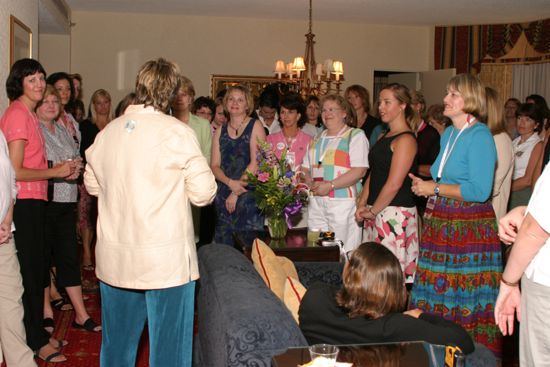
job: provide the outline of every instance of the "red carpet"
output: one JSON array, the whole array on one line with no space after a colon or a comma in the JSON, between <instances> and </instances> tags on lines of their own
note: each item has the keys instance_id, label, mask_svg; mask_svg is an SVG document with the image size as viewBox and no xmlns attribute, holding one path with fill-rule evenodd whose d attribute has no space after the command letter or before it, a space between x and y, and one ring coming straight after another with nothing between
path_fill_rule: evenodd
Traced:
<instances>
[{"instance_id":1,"label":"red carpet","mask_svg":"<svg viewBox=\"0 0 550 367\"><path fill-rule=\"evenodd\" d=\"M93 333L76 329L71 326L74 319L74 311L55 311L54 317L56 324L53 336L58 340L65 339L70 343L62 349L62 353L67 357L67 361L60 363L47 363L38 359L38 366L43 367L51 367L55 366L64 367L95 367L99 366L99 355L101 343L101 333ZM90 293L85 292L85 296L90 298L84 302L88 312L93 319L99 323L101 320L100 298L98 290ZM147 333L145 330L138 352L136 367L148 367L148 342ZM83 272L86 282L93 284L97 284L97 280L92 272Z\"/></svg>"}]
</instances>

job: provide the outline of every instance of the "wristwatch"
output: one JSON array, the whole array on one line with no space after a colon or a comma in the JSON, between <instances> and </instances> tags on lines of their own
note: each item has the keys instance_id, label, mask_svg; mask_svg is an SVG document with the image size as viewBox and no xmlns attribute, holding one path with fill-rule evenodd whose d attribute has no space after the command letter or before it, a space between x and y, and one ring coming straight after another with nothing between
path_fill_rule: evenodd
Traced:
<instances>
[{"instance_id":1,"label":"wristwatch","mask_svg":"<svg viewBox=\"0 0 550 367\"><path fill-rule=\"evenodd\" d=\"M440 190L439 184L435 184L437 185L434 188L434 193L436 197L439 196Z\"/></svg>"}]
</instances>

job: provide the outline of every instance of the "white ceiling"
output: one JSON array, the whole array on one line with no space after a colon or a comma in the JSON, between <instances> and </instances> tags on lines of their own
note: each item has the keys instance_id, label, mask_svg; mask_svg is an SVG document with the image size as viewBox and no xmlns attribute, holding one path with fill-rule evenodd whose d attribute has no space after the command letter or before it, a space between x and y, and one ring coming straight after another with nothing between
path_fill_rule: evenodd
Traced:
<instances>
[{"instance_id":1,"label":"white ceiling","mask_svg":"<svg viewBox=\"0 0 550 367\"><path fill-rule=\"evenodd\" d=\"M396 25L464 25L510 23L526 22L550 18L550 0L313 0L313 20ZM178 14L205 16L238 17L248 17L274 19L302 19L307 21L308 13L308 0L64 0L72 11L123 12L127 13ZM47 33L47 25L42 23L41 28Z\"/></svg>"}]
</instances>

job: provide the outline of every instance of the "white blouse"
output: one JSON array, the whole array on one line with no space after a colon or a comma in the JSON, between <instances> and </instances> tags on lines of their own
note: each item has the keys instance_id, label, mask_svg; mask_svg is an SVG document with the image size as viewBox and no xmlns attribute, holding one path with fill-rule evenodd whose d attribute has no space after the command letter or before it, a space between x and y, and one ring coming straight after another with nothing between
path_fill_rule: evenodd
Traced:
<instances>
[{"instance_id":1,"label":"white blouse","mask_svg":"<svg viewBox=\"0 0 550 367\"><path fill-rule=\"evenodd\" d=\"M520 142L521 137L517 137L517 138L513 140L514 156L515 156L514 165L513 180L523 177L527 168L530 156L536 144L541 141L538 133L534 132L525 142L521 143Z\"/></svg>"}]
</instances>

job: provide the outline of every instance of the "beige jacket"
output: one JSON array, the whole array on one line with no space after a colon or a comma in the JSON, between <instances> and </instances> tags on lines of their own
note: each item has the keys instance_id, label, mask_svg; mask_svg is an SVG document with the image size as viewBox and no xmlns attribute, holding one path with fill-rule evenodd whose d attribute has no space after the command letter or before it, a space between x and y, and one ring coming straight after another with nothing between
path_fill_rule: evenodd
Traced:
<instances>
[{"instance_id":1,"label":"beige jacket","mask_svg":"<svg viewBox=\"0 0 550 367\"><path fill-rule=\"evenodd\" d=\"M197 139L191 128L174 118L142 105L129 106L124 115L112 121L97 136L94 143L86 152L87 164L84 176L84 182L89 193L98 197L98 212L96 258L96 272L99 279L112 286L134 289L160 289L182 285L199 277L190 203L201 207L213 201L217 188L214 177L205 158L201 152Z\"/></svg>"}]
</instances>

